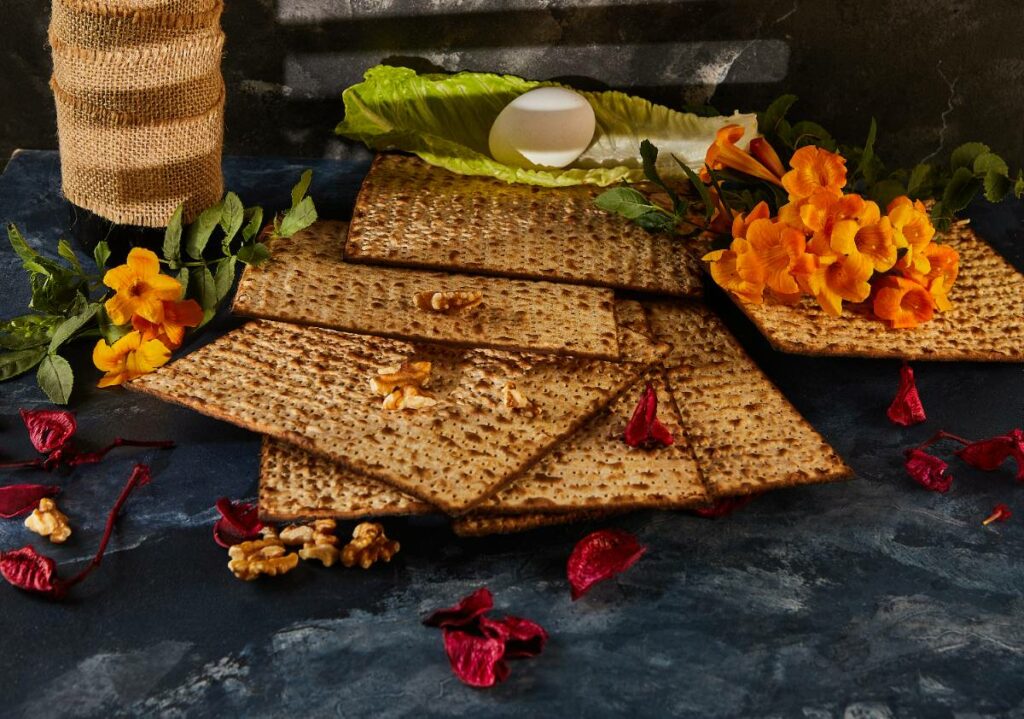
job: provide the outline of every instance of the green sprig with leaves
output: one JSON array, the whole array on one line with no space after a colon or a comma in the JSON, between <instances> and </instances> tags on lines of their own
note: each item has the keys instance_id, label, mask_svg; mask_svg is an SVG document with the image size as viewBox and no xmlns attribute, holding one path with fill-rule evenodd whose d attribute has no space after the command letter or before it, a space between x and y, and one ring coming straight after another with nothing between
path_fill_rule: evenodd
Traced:
<instances>
[{"instance_id":1,"label":"green sprig with leaves","mask_svg":"<svg viewBox=\"0 0 1024 719\"><path fill-rule=\"evenodd\" d=\"M111 345L131 330L131 325L113 325L103 306L111 294L102 281L111 252L105 240L98 243L93 254L96 272L88 272L65 239L57 241L57 259L44 256L30 246L13 223L7 226L8 238L28 275L31 294L28 313L0 322L0 383L36 369L37 382L52 403L67 404L75 381L71 365L60 353L61 348L77 340L102 338ZM190 226L183 225L183 207L176 208L165 231L160 260L167 273L176 277L184 290L183 299L194 299L204 311L201 327L210 321L234 284L238 263L259 267L270 259L270 251L264 240L290 236L310 226L318 218L313 200L307 195L313 172L307 169L292 190L290 209L274 217L271 224L264 229L264 210L258 206L246 208L236 194L229 191L220 203L203 211ZM220 240L216 251L209 246L214 236Z\"/></svg>"}]
</instances>

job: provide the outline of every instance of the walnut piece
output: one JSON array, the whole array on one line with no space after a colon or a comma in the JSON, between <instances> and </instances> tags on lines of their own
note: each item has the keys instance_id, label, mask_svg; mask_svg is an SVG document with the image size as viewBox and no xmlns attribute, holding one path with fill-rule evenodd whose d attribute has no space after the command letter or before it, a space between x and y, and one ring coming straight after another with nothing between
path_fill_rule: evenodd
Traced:
<instances>
[{"instance_id":1,"label":"walnut piece","mask_svg":"<svg viewBox=\"0 0 1024 719\"><path fill-rule=\"evenodd\" d=\"M396 388L408 386L423 388L429 383L432 364L428 361L420 361L418 362L403 362L400 366L379 369L377 377L371 378L370 385L373 392L380 396L386 396L392 393Z\"/></svg>"},{"instance_id":2,"label":"walnut piece","mask_svg":"<svg viewBox=\"0 0 1024 719\"><path fill-rule=\"evenodd\" d=\"M304 560L317 560L327 567L332 566L341 557L337 545L339 541L335 535L336 523L333 519L321 519L305 525L295 525L288 527L281 531L280 536L282 542L287 545L303 545L297 555Z\"/></svg>"},{"instance_id":3,"label":"walnut piece","mask_svg":"<svg viewBox=\"0 0 1024 719\"><path fill-rule=\"evenodd\" d=\"M228 551L230 559L228 567L237 578L251 582L261 575L274 576L287 573L297 566L300 557L295 553L287 550L279 538L265 538L260 540L249 541L230 547Z\"/></svg>"},{"instance_id":4,"label":"walnut piece","mask_svg":"<svg viewBox=\"0 0 1024 719\"><path fill-rule=\"evenodd\" d=\"M44 497L40 501L38 506L26 519L24 524L31 531L48 538L53 543L64 543L71 535L72 531L69 525L68 517L59 510L52 499Z\"/></svg>"},{"instance_id":5,"label":"walnut piece","mask_svg":"<svg viewBox=\"0 0 1024 719\"><path fill-rule=\"evenodd\" d=\"M475 290L459 290L453 291L419 292L414 295L414 303L421 310L437 312L446 312L472 308L482 303L483 295L481 291Z\"/></svg>"},{"instance_id":6,"label":"walnut piece","mask_svg":"<svg viewBox=\"0 0 1024 719\"><path fill-rule=\"evenodd\" d=\"M437 400L430 396L422 393L417 387L409 385L401 387L395 390L384 398L382 405L383 409L388 410L416 410L430 407L437 404Z\"/></svg>"},{"instance_id":7,"label":"walnut piece","mask_svg":"<svg viewBox=\"0 0 1024 719\"><path fill-rule=\"evenodd\" d=\"M514 411L522 411L527 414L532 414L536 411L534 404L524 396L513 381L507 381L502 389L502 400L504 405Z\"/></svg>"},{"instance_id":8,"label":"walnut piece","mask_svg":"<svg viewBox=\"0 0 1024 719\"><path fill-rule=\"evenodd\" d=\"M353 539L341 551L341 561L347 567L351 567L357 564L366 570L378 560L390 562L391 558L399 551L400 545L397 541L389 540L385 535L382 525L377 523L363 522L356 526L353 531Z\"/></svg>"}]
</instances>

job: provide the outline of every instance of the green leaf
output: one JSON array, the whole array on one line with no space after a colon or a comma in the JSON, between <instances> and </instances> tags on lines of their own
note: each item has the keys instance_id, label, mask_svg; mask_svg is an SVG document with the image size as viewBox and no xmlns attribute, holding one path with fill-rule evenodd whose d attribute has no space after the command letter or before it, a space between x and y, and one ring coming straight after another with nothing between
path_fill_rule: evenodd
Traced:
<instances>
[{"instance_id":1,"label":"green leaf","mask_svg":"<svg viewBox=\"0 0 1024 719\"><path fill-rule=\"evenodd\" d=\"M869 189L869 197L877 203L882 208L887 207L891 201L897 197L906 193L906 189L903 184L897 180L889 178L876 183Z\"/></svg>"},{"instance_id":2,"label":"green leaf","mask_svg":"<svg viewBox=\"0 0 1024 719\"><path fill-rule=\"evenodd\" d=\"M1009 168L1006 162L999 156L992 152L989 152L978 155L975 159L973 165L974 174L980 177L986 176L989 172L994 171L1005 176L1009 175Z\"/></svg>"},{"instance_id":3,"label":"green leaf","mask_svg":"<svg viewBox=\"0 0 1024 719\"><path fill-rule=\"evenodd\" d=\"M83 269L74 251L69 243L65 239L61 238L58 242L57 250L59 256L66 260L78 274L84 274Z\"/></svg>"},{"instance_id":4,"label":"green leaf","mask_svg":"<svg viewBox=\"0 0 1024 719\"><path fill-rule=\"evenodd\" d=\"M53 333L49 346L49 352L53 353L63 344L69 340L75 333L92 320L99 308L99 304L89 304L83 312L67 319L57 326Z\"/></svg>"},{"instance_id":5,"label":"green leaf","mask_svg":"<svg viewBox=\"0 0 1024 719\"><path fill-rule=\"evenodd\" d=\"M673 232L679 220L676 216L660 211L653 211L641 215L635 220L640 227L650 232Z\"/></svg>"},{"instance_id":6,"label":"green leaf","mask_svg":"<svg viewBox=\"0 0 1024 719\"><path fill-rule=\"evenodd\" d=\"M188 228L186 232L186 253L195 260L201 260L206 246L214 229L218 226L222 213L222 202L204 210Z\"/></svg>"},{"instance_id":7,"label":"green leaf","mask_svg":"<svg viewBox=\"0 0 1024 719\"><path fill-rule=\"evenodd\" d=\"M951 154L950 160L951 170L955 171L961 168L972 168L976 158L982 154L990 152L990 148L983 143L977 142L968 142L956 148Z\"/></svg>"},{"instance_id":8,"label":"green leaf","mask_svg":"<svg viewBox=\"0 0 1024 719\"><path fill-rule=\"evenodd\" d=\"M200 327L209 322L215 314L218 302L216 284L213 275L206 266L190 268L188 291L189 296L197 301L203 310L204 317Z\"/></svg>"},{"instance_id":9,"label":"green leaf","mask_svg":"<svg viewBox=\"0 0 1024 719\"><path fill-rule=\"evenodd\" d=\"M985 176L983 184L985 197L989 202L996 203L1001 202L1010 192L1013 184L1010 178L1005 174L999 172L995 169L990 169Z\"/></svg>"},{"instance_id":10,"label":"green leaf","mask_svg":"<svg viewBox=\"0 0 1024 719\"><path fill-rule=\"evenodd\" d=\"M311 183L312 177L312 169L308 169L303 172L299 181L291 191L291 208L297 207L301 200L305 197Z\"/></svg>"},{"instance_id":11,"label":"green leaf","mask_svg":"<svg viewBox=\"0 0 1024 719\"><path fill-rule=\"evenodd\" d=\"M874 160L874 147L877 135L877 121L872 117L869 127L868 134L863 147L858 165L855 171L855 175L864 176L866 175Z\"/></svg>"},{"instance_id":12,"label":"green leaf","mask_svg":"<svg viewBox=\"0 0 1024 719\"><path fill-rule=\"evenodd\" d=\"M216 297L218 303L228 295L234 282L235 277L236 261L236 257L231 257L219 262L214 279L216 291Z\"/></svg>"},{"instance_id":13,"label":"green leaf","mask_svg":"<svg viewBox=\"0 0 1024 719\"><path fill-rule=\"evenodd\" d=\"M792 142L794 148L798 148L805 145L811 144L820 146L830 151L836 150L836 143L829 132L819 124L811 121L802 121L793 125L792 130L793 137Z\"/></svg>"},{"instance_id":14,"label":"green leaf","mask_svg":"<svg viewBox=\"0 0 1024 719\"><path fill-rule=\"evenodd\" d=\"M177 274L176 278L180 286L187 289L189 282L189 269L186 267L182 267Z\"/></svg>"},{"instance_id":15,"label":"green leaf","mask_svg":"<svg viewBox=\"0 0 1024 719\"><path fill-rule=\"evenodd\" d=\"M792 106L798 99L797 95L788 94L784 94L773 101L764 112L758 114L758 129L760 133L766 136L778 136L779 123L783 120Z\"/></svg>"},{"instance_id":16,"label":"green leaf","mask_svg":"<svg viewBox=\"0 0 1024 719\"><path fill-rule=\"evenodd\" d=\"M1015 198L1020 199L1024 194L1024 170L1018 171L1018 176L1014 184L1013 190Z\"/></svg>"},{"instance_id":17,"label":"green leaf","mask_svg":"<svg viewBox=\"0 0 1024 719\"><path fill-rule=\"evenodd\" d=\"M931 179L933 171L933 167L929 164L918 164L911 172L908 182L907 193L911 198L916 199L928 196L931 188Z\"/></svg>"},{"instance_id":18,"label":"green leaf","mask_svg":"<svg viewBox=\"0 0 1024 719\"><path fill-rule=\"evenodd\" d=\"M48 354L45 345L0 353L0 382L16 377L27 372L36 366Z\"/></svg>"},{"instance_id":19,"label":"green leaf","mask_svg":"<svg viewBox=\"0 0 1024 719\"><path fill-rule=\"evenodd\" d=\"M648 199L645 195L630 187L618 187L604 192L595 199L595 205L600 209L617 214L628 219L634 220L647 213L659 211Z\"/></svg>"},{"instance_id":20,"label":"green leaf","mask_svg":"<svg viewBox=\"0 0 1024 719\"><path fill-rule=\"evenodd\" d=\"M224 233L224 237L222 241L222 250L225 255L230 254L230 244L243 224L245 211L241 201L235 193L228 191L223 201L223 207L220 219L220 226Z\"/></svg>"},{"instance_id":21,"label":"green leaf","mask_svg":"<svg viewBox=\"0 0 1024 719\"><path fill-rule=\"evenodd\" d=\"M11 244L17 255L26 263L38 258L38 253L30 247L24 239L17 227L12 223L7 226L8 237Z\"/></svg>"},{"instance_id":22,"label":"green leaf","mask_svg":"<svg viewBox=\"0 0 1024 719\"><path fill-rule=\"evenodd\" d=\"M133 329L130 324L122 325L117 325L113 324L104 308L101 305L97 313L97 320L100 332L107 344L112 345L118 340L127 334Z\"/></svg>"},{"instance_id":23,"label":"green leaf","mask_svg":"<svg viewBox=\"0 0 1024 719\"><path fill-rule=\"evenodd\" d=\"M105 270L106 264L111 254L108 243L104 240L98 242L94 250L93 255L97 268L101 273Z\"/></svg>"},{"instance_id":24,"label":"green leaf","mask_svg":"<svg viewBox=\"0 0 1024 719\"><path fill-rule=\"evenodd\" d=\"M27 314L4 321L0 321L0 349L13 350L19 350L48 344L50 336L61 318L49 315Z\"/></svg>"},{"instance_id":25,"label":"green leaf","mask_svg":"<svg viewBox=\"0 0 1024 719\"><path fill-rule=\"evenodd\" d=\"M68 403L73 387L74 377L72 369L68 361L59 355L51 353L45 356L40 363L37 373L37 381L41 389L54 404L64 405Z\"/></svg>"},{"instance_id":26,"label":"green leaf","mask_svg":"<svg viewBox=\"0 0 1024 719\"><path fill-rule=\"evenodd\" d=\"M700 197L701 201L704 206L704 213L705 221L710 221L715 212L716 206L706 185L700 180L699 176L695 173L686 165L673 155L673 158L679 165Z\"/></svg>"},{"instance_id":27,"label":"green leaf","mask_svg":"<svg viewBox=\"0 0 1024 719\"><path fill-rule=\"evenodd\" d=\"M317 213L312 198L306 197L296 206L286 212L280 224L279 233L281 237L290 237L313 224L317 218Z\"/></svg>"},{"instance_id":28,"label":"green leaf","mask_svg":"<svg viewBox=\"0 0 1024 719\"><path fill-rule=\"evenodd\" d=\"M162 247L164 259L168 261L172 269L176 268L180 262L182 231L183 205L179 205L169 220L164 236L163 249Z\"/></svg>"},{"instance_id":29,"label":"green leaf","mask_svg":"<svg viewBox=\"0 0 1024 719\"><path fill-rule=\"evenodd\" d=\"M242 230L243 241L248 242L258 234L262 228L263 218L263 208L256 206L245 210L245 224Z\"/></svg>"},{"instance_id":30,"label":"green leaf","mask_svg":"<svg viewBox=\"0 0 1024 719\"><path fill-rule=\"evenodd\" d=\"M253 244L242 247L236 255L238 260L250 266L258 267L262 265L270 259L270 252L268 248L265 244L257 242Z\"/></svg>"},{"instance_id":31,"label":"green leaf","mask_svg":"<svg viewBox=\"0 0 1024 719\"><path fill-rule=\"evenodd\" d=\"M942 201L944 213L951 216L963 210L977 194L981 184L968 167L961 166L956 170L943 192Z\"/></svg>"}]
</instances>

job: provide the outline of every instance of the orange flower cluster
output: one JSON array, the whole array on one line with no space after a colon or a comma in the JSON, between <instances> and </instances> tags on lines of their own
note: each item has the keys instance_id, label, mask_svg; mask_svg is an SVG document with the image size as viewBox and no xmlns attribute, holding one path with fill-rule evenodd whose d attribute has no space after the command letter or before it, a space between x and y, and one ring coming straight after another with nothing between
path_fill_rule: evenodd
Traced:
<instances>
[{"instance_id":1,"label":"orange flower cluster","mask_svg":"<svg viewBox=\"0 0 1024 719\"><path fill-rule=\"evenodd\" d=\"M93 360L96 367L105 373L98 383L99 387L117 385L152 371L169 361L171 351L179 346L183 340L186 327L197 327L203 320L203 311L195 300L180 300L184 289L175 278L160 273L159 259L154 252L141 248L132 248L125 264L111 269L104 275L103 282L116 293L103 305L112 323L121 326L131 325L132 329L111 345L101 338L93 349Z\"/></svg>"},{"instance_id":2,"label":"orange flower cluster","mask_svg":"<svg viewBox=\"0 0 1024 719\"><path fill-rule=\"evenodd\" d=\"M788 173L763 138L752 140L749 154L734 145L743 135L742 128L731 126L721 130L705 161L711 169L729 168L781 186L788 194L789 202L772 218L767 203L761 202L748 213L733 217L731 232L733 239L729 249L710 252L705 257L715 282L747 303L761 304L767 295L772 301L793 304L805 295L813 296L827 314L840 316L845 302L858 304L868 302L875 316L895 328L909 328L932 319L935 310L950 310L948 294L958 273L959 257L951 247L932 243L935 232L924 204L903 196L890 203L884 216L877 204L858 195L843 193L848 178L844 157L815 146L805 146L793 153Z\"/></svg>"}]
</instances>

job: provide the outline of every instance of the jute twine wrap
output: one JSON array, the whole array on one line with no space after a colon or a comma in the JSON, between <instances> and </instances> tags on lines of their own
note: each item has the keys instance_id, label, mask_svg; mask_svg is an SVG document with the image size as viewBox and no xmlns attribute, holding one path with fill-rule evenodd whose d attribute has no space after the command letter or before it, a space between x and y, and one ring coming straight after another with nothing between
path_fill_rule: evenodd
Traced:
<instances>
[{"instance_id":1,"label":"jute twine wrap","mask_svg":"<svg viewBox=\"0 0 1024 719\"><path fill-rule=\"evenodd\" d=\"M51 85L56 103L64 194L72 202L116 223L156 227L164 226L179 203L185 205L186 221L190 221L203 209L216 203L224 192L221 169L225 91L220 66L224 37L219 26L221 0L54 0L50 32L54 69Z\"/></svg>"}]
</instances>

